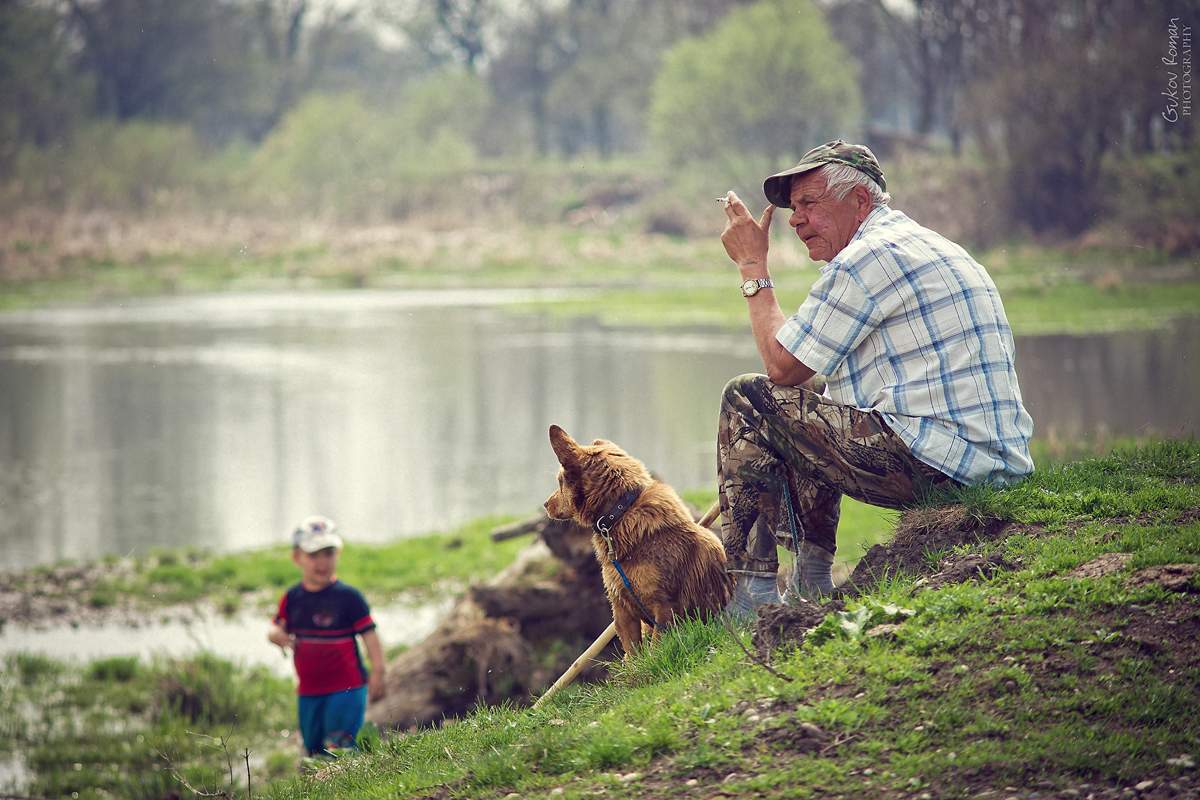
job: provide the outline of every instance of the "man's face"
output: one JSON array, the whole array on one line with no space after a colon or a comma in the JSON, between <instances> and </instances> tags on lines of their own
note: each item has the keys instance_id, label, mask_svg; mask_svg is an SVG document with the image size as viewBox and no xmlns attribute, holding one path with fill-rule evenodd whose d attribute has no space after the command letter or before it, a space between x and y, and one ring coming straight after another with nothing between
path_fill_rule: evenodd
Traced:
<instances>
[{"instance_id":1,"label":"man's face","mask_svg":"<svg viewBox=\"0 0 1200 800\"><path fill-rule=\"evenodd\" d=\"M810 258L815 261L829 261L845 248L870 210L870 196L864 187L856 187L842 200L835 200L827 189L825 178L816 169L792 179L790 205L793 212L787 221L808 248Z\"/></svg>"}]
</instances>

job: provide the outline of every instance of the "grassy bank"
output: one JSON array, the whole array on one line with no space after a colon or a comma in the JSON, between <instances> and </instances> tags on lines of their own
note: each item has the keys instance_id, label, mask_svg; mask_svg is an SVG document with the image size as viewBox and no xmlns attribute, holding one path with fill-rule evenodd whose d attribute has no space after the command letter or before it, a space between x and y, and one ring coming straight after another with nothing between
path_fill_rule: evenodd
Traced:
<instances>
[{"instance_id":1,"label":"grassy bank","mask_svg":"<svg viewBox=\"0 0 1200 800\"><path fill-rule=\"evenodd\" d=\"M197 550L163 549L138 558L111 557L96 563L47 565L16 573L0 573L0 591L34 599L23 611L13 613L7 622L38 622L39 609L52 610L59 623L74 609L95 613L109 610L134 613L204 601L229 614L245 606L275 603L282 590L298 581L298 569L292 561L290 547L284 546L226 554ZM518 540L494 543L488 533L513 517L483 517L458 528L380 544L350 543L339 558L338 576L366 592L377 603L388 602L401 595L418 602L461 590L467 584L490 576L509 563L525 542Z\"/></svg>"},{"instance_id":2,"label":"grassy bank","mask_svg":"<svg viewBox=\"0 0 1200 800\"><path fill-rule=\"evenodd\" d=\"M1192 442L1149 445L1049 469L1008 490L975 489L952 499L962 508L956 519L1008 519L1003 536L968 535L955 547L936 537L917 551L915 571L894 575L838 613L834 607L816 635L778 647L769 657L780 678L751 663L721 625L682 624L600 686L574 687L539 712L509 707L484 709L444 729L388 739L371 754L354 757L298 780L291 682L205 654L183 659L108 658L88 663L64 663L28 653L9 656L0 671L0 774L24 774L20 792L29 796L154 797L186 792L180 778L206 792L229 785L226 751L233 755L236 792L244 793L243 750L250 750L255 797L272 781L273 797L501 797L514 791L523 796L709 796L718 790L742 796L956 797L1011 785L1046 795L1087 784L1092 789L1188 779L1188 762L1200 763L1200 727L1190 715L1200 701L1200 606L1195 595L1128 582L1134 571L1156 565L1200 562L1200 445ZM523 543L492 544L486 534L500 519L485 519L455 531L378 546L348 546L341 574L373 595L449 585L495 573ZM188 598L225 597L238 581L284 585L295 578L285 549L230 556L159 554L133 589L153 603L169 567L195 571ZM851 562L894 531L895 513L847 502L839 538L839 558ZM1002 564L989 579L928 588L917 577L970 553ZM914 611L886 636L863 635L889 604ZM1122 554L1113 573L1073 578L1074 569L1111 553ZM714 495L703 489L685 495L703 508Z\"/></svg>"},{"instance_id":3,"label":"grassy bank","mask_svg":"<svg viewBox=\"0 0 1200 800\"><path fill-rule=\"evenodd\" d=\"M461 220L458 227L432 229L415 224L362 228L306 222L286 223L248 220L99 220L6 226L0 232L0 309L111 301L132 297L203 292L388 288L439 288L560 287L592 290L584 297L525 306L522 311L565 317L594 317L610 325L746 327L745 308L735 289L736 275L717 239L723 220L715 208L711 212L712 236L668 236L622 227L620 223L532 226L504 221L485 228ZM1200 273L1193 261L1173 259L1145 248L1042 246L1025 243L975 252L996 281L1016 333L1077 332L1148 327L1200 310ZM817 272L800 243L781 225L774 235L772 261L783 307L798 306Z\"/></svg>"},{"instance_id":4,"label":"grassy bank","mask_svg":"<svg viewBox=\"0 0 1200 800\"><path fill-rule=\"evenodd\" d=\"M298 758L291 682L259 668L244 668L212 652L188 658L111 657L85 663L57 661L34 653L8 655L0 670L0 791L14 788L5 784L5 775L25 775L16 787L20 794L38 797L79 797L159 798L184 789L181 779L206 792L228 786L226 751L234 755L237 791L244 791L243 749L249 749L254 787L295 774ZM228 555L166 550L140 560L124 559L99 564L49 567L0 577L6 591L39 592L47 607L62 608L77 598L94 614L120 605L145 612L186 602L211 602L230 611L251 603L274 603L283 587L296 581L296 570L285 547ZM454 530L380 545L352 544L344 551L338 573L377 603L399 594L418 599L440 592L458 593L469 581L486 579L504 567L529 539L492 543L489 530L511 518L484 518ZM841 559L856 560L869 545L886 537L895 525L896 513L848 501L844 508ZM686 492L689 501L706 508L716 496L709 490ZM72 617L60 611L50 621L61 624Z\"/></svg>"},{"instance_id":5,"label":"grassy bank","mask_svg":"<svg viewBox=\"0 0 1200 800\"><path fill-rule=\"evenodd\" d=\"M1195 766L1200 760L1199 580L1186 574L1174 589L1142 571L1159 565L1200 563L1200 444L1176 441L1038 472L1030 481L1006 490L976 489L957 496L961 545L917 551L919 567L879 582L800 641L789 641L771 652L773 673L750 662L721 624L683 624L624 666L607 685L571 688L539 711L511 708L485 708L457 725L389 739L377 751L340 762L316 777L273 785L272 797L527 797L706 797L718 794L769 797L967 797L986 792L1036 797L1080 796L1115 797L1137 785L1143 796L1183 796L1196 789ZM917 579L971 553L996 566L990 577L932 586ZM875 625L884 616L901 622L892 629Z\"/></svg>"}]
</instances>

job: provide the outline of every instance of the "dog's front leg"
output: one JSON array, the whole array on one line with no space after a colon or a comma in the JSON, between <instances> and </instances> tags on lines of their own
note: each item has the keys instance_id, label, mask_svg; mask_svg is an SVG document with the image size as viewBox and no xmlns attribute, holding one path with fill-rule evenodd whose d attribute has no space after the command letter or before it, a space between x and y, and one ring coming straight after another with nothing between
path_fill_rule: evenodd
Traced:
<instances>
[{"instance_id":1,"label":"dog's front leg","mask_svg":"<svg viewBox=\"0 0 1200 800\"><path fill-rule=\"evenodd\" d=\"M640 645L642 640L641 619L636 613L632 613L622 606L614 604L614 619L626 660L636 651Z\"/></svg>"},{"instance_id":2,"label":"dog's front leg","mask_svg":"<svg viewBox=\"0 0 1200 800\"><path fill-rule=\"evenodd\" d=\"M655 621L655 626L649 627L649 634L653 641L657 641L662 631L674 622L675 613L671 604L665 603L651 602L650 609Z\"/></svg>"}]
</instances>

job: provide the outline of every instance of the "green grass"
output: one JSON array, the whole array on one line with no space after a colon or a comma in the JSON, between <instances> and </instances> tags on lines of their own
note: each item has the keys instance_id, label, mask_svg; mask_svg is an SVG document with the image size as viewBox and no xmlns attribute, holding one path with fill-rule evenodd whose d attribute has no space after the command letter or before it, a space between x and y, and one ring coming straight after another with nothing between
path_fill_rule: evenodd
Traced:
<instances>
[{"instance_id":1,"label":"green grass","mask_svg":"<svg viewBox=\"0 0 1200 800\"><path fill-rule=\"evenodd\" d=\"M240 756L244 748L252 753L254 788L295 773L298 748L289 738L295 727L295 701L291 680L274 676L263 668L243 668L204 652L190 658L142 660L132 657L107 658L79 666L21 653L7 657L0 672L0 753L17 752L32 780L20 793L34 797L153 798L190 795L178 778L182 777L200 792L226 789L228 782L227 754L235 759L235 776L244 791L245 765Z\"/></svg>"},{"instance_id":2,"label":"green grass","mask_svg":"<svg viewBox=\"0 0 1200 800\"><path fill-rule=\"evenodd\" d=\"M972 514L1054 526L1078 520L1139 515L1162 517L1200 506L1200 449L1195 440L1169 440L1136 447L1120 448L1105 458L1091 458L1057 468L1037 471L1028 479L1013 487L997 490L985 487L973 487L953 492L936 499L962 502Z\"/></svg>"},{"instance_id":3,"label":"green grass","mask_svg":"<svg viewBox=\"0 0 1200 800\"><path fill-rule=\"evenodd\" d=\"M89 567L39 567L14 576L14 590L36 584L44 590L53 590L59 583L52 579L58 570L71 571L74 582L71 596L61 589L64 601L80 592L87 606L101 610L122 601L142 610L208 600L227 613L234 613L254 598L274 600L280 591L300 579L288 546L227 554L185 549L155 551L136 559L115 560ZM441 596L447 591L457 591L470 582L488 577L507 565L526 542L518 539L494 544L489 531L514 517L482 517L458 528L382 544L348 543L339 560L338 577L357 587L379 602L402 595L418 601ZM78 590L79 580L86 586Z\"/></svg>"},{"instance_id":4,"label":"green grass","mask_svg":"<svg viewBox=\"0 0 1200 800\"><path fill-rule=\"evenodd\" d=\"M910 579L893 579L847 609L894 603L914 612L891 637L836 633L773 653L773 668L791 680L783 680L748 662L721 624L686 623L669 630L657 644L618 667L607 684L571 687L541 709L485 708L446 728L387 738L376 752L349 759L323 780L295 779L271 786L271 797L501 797L505 795L587 797L599 792L629 797L696 796L831 797L962 797L1005 786L1071 788L1083 783L1123 787L1144 779L1166 780L1182 773L1166 759L1200 754L1200 674L1193 650L1175 657L1169 647L1148 651L1138 644L1136 627L1163 614L1199 613L1196 603L1156 587L1132 589L1123 580L1129 569L1156 563L1200 562L1200 522L1182 515L1200 508L1200 444L1174 441L1046 470L1021 486L972 493L972 508L1047 526L997 544L1018 567L988 579L923 591ZM1123 574L1072 580L1064 573L1104 552L1130 552L1134 561ZM801 723L813 723L824 732L815 747L806 748Z\"/></svg>"}]
</instances>

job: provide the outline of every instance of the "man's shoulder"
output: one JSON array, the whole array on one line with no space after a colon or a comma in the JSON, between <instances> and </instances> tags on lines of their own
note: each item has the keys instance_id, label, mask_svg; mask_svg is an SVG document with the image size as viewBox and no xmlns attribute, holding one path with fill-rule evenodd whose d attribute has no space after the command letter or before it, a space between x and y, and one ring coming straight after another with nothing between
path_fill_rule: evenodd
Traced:
<instances>
[{"instance_id":1,"label":"man's shoulder","mask_svg":"<svg viewBox=\"0 0 1200 800\"><path fill-rule=\"evenodd\" d=\"M969 257L960 247L936 232L919 224L901 211L886 206L865 222L865 226L834 260L841 268L860 275L869 283L869 275L875 270L888 270L896 267L905 270L918 266L924 261L931 261L951 255L955 257Z\"/></svg>"},{"instance_id":2,"label":"man's shoulder","mask_svg":"<svg viewBox=\"0 0 1200 800\"><path fill-rule=\"evenodd\" d=\"M940 234L919 224L902 211L884 206L878 215L868 221L861 234L852 244L862 244L868 250L897 245L913 240L922 240L943 239Z\"/></svg>"}]
</instances>

